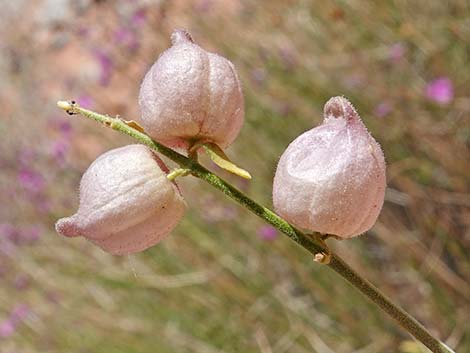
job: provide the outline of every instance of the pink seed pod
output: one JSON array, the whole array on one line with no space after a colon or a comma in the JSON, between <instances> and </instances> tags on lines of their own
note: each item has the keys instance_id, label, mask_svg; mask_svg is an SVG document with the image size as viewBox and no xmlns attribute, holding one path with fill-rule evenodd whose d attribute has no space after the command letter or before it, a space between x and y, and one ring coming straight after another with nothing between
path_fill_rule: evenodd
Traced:
<instances>
[{"instance_id":1,"label":"pink seed pod","mask_svg":"<svg viewBox=\"0 0 470 353\"><path fill-rule=\"evenodd\" d=\"M374 224L383 205L386 182L384 157L380 146L369 133L351 103L343 97L333 97L325 104L323 124L302 134L291 143L281 157L275 175L273 189L273 201L276 212L294 225L312 231L336 235L341 238L351 238L369 230Z\"/></svg>"},{"instance_id":2,"label":"pink seed pod","mask_svg":"<svg viewBox=\"0 0 470 353\"><path fill-rule=\"evenodd\" d=\"M194 43L189 33L181 29L176 29L171 36L172 46L163 53L146 74L140 89L139 102L141 113L140 121L146 132L154 139L170 147L179 148L186 148L195 141L202 140L214 143L224 148L231 144L238 135L244 120L244 103L241 86L238 76L232 63L221 56L206 51Z\"/></svg>"},{"instance_id":3,"label":"pink seed pod","mask_svg":"<svg viewBox=\"0 0 470 353\"><path fill-rule=\"evenodd\" d=\"M142 145L129 145L124 147L111 150L97 158L83 175L80 185L80 200L78 212L70 217L60 219L56 224L56 229L58 233L68 237L83 236L107 252L116 255L130 254L142 251L156 244L166 237L178 223L184 214L186 204L175 183L166 178L168 170L162 161L149 149Z\"/></svg>"}]
</instances>

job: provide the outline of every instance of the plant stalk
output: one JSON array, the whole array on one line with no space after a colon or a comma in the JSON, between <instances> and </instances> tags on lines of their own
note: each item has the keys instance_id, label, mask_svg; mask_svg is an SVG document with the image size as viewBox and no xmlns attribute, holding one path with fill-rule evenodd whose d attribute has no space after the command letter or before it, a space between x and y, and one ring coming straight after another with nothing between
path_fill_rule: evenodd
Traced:
<instances>
[{"instance_id":1,"label":"plant stalk","mask_svg":"<svg viewBox=\"0 0 470 353\"><path fill-rule=\"evenodd\" d=\"M429 333L424 326L402 308L393 302L371 283L362 277L337 255L330 252L319 233L306 235L269 209L259 204L224 180L208 170L196 161L181 154L153 140L147 135L131 126L123 120L100 114L80 107L74 103L62 101L57 105L71 115L80 114L130 136L177 163L182 169L188 169L193 176L203 180L222 192L227 196L246 208L287 236L314 256L319 253L326 253L331 256L330 261L327 265L378 306L410 334L435 353L455 353L452 349Z\"/></svg>"}]
</instances>

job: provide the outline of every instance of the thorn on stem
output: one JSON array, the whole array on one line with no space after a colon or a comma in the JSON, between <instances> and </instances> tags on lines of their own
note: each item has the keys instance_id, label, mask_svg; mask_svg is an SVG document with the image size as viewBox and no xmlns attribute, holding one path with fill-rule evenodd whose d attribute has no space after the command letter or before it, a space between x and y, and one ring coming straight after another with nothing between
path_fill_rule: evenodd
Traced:
<instances>
[{"instance_id":1,"label":"thorn on stem","mask_svg":"<svg viewBox=\"0 0 470 353\"><path fill-rule=\"evenodd\" d=\"M172 171L167 175L167 179L171 181L172 181L178 177L181 176L186 176L190 174L192 170L183 168L177 168Z\"/></svg>"},{"instance_id":2,"label":"thorn on stem","mask_svg":"<svg viewBox=\"0 0 470 353\"><path fill-rule=\"evenodd\" d=\"M329 234L320 234L319 236L315 237L311 234L307 234L312 238L316 238L316 240L320 242L324 247L325 249L324 251L320 251L314 254L314 261L319 263L320 264L329 264L331 260L331 252L325 240L332 236Z\"/></svg>"},{"instance_id":3,"label":"thorn on stem","mask_svg":"<svg viewBox=\"0 0 470 353\"><path fill-rule=\"evenodd\" d=\"M319 252L314 255L314 261L319 263L322 264L329 264L331 260L331 254L329 253L323 252Z\"/></svg>"}]
</instances>

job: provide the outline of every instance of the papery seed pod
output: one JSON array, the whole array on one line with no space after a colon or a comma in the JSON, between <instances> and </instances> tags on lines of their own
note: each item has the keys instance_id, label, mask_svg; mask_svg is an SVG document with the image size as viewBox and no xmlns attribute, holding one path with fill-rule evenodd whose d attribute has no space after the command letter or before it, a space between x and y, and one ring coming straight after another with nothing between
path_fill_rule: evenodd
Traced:
<instances>
[{"instance_id":1,"label":"papery seed pod","mask_svg":"<svg viewBox=\"0 0 470 353\"><path fill-rule=\"evenodd\" d=\"M109 151L97 158L83 175L80 185L80 202L78 212L70 217L60 219L56 224L56 229L58 233L68 237L83 236L107 252L117 255L123 255L142 251L154 245L166 237L177 224L183 216L186 206L185 202L174 182L168 180L166 176L168 171L162 160L155 155L150 149L142 145L129 145Z\"/></svg>"},{"instance_id":2,"label":"papery seed pod","mask_svg":"<svg viewBox=\"0 0 470 353\"><path fill-rule=\"evenodd\" d=\"M171 37L172 46L163 53L146 74L140 89L139 102L141 113L140 122L150 136L167 146L185 148L195 141L204 140L217 144L222 148L226 147L233 142L238 135L244 120L244 102L240 82L234 67L230 61L218 55L206 51L194 43L189 33L180 29L174 31Z\"/></svg>"},{"instance_id":3,"label":"papery seed pod","mask_svg":"<svg viewBox=\"0 0 470 353\"><path fill-rule=\"evenodd\" d=\"M276 212L294 225L308 230L335 235L342 238L349 238L360 234L370 229L375 222L383 205L386 182L384 157L380 146L369 133L351 103L343 97L333 97L325 104L323 124L302 134L291 143L281 157L275 175L273 189L273 201Z\"/></svg>"}]
</instances>

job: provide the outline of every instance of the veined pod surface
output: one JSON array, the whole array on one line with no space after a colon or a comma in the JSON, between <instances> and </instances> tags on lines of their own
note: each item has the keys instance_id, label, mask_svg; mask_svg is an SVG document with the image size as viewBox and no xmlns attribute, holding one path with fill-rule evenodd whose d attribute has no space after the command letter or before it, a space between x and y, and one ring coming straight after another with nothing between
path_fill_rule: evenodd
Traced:
<instances>
[{"instance_id":1,"label":"veined pod surface","mask_svg":"<svg viewBox=\"0 0 470 353\"><path fill-rule=\"evenodd\" d=\"M386 185L385 164L383 153L379 145L367 130L351 103L343 97L333 97L325 104L323 124L302 134L291 143L280 158L275 175L273 189L273 201L276 212L296 226L307 230L336 235L341 238L351 238L369 230L375 223L383 204Z\"/></svg>"},{"instance_id":2,"label":"veined pod surface","mask_svg":"<svg viewBox=\"0 0 470 353\"><path fill-rule=\"evenodd\" d=\"M142 251L156 244L166 237L178 223L184 214L186 204L176 184L166 178L168 170L162 160L149 149L142 145L129 145L111 150L97 158L90 166L82 177L80 185L80 201L77 213L70 217L60 219L56 224L56 229L58 233L68 237L83 236L107 252L117 255L131 254Z\"/></svg>"},{"instance_id":3,"label":"veined pod surface","mask_svg":"<svg viewBox=\"0 0 470 353\"><path fill-rule=\"evenodd\" d=\"M170 147L177 148L186 148L196 141L206 141L214 143L223 149L231 144L238 135L243 124L244 118L244 103L240 81L232 63L223 57L206 51L194 43L189 33L181 29L174 31L171 37L172 46L163 53L149 70L145 76L140 89L139 102L141 113L140 121L146 132L154 139Z\"/></svg>"}]
</instances>

